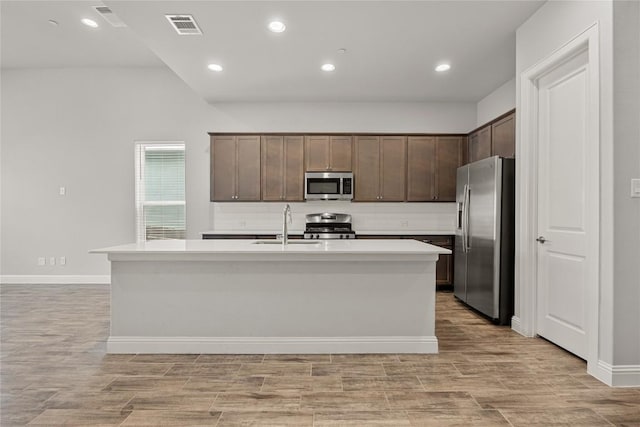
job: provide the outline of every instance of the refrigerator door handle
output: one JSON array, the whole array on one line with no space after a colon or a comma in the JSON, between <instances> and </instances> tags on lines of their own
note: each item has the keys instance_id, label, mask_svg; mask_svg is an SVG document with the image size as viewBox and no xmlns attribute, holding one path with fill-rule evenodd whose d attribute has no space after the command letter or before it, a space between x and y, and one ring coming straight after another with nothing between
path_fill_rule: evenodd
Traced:
<instances>
[{"instance_id":1,"label":"refrigerator door handle","mask_svg":"<svg viewBox=\"0 0 640 427\"><path fill-rule=\"evenodd\" d=\"M461 219L462 237L462 249L463 253L467 252L466 244L467 238L466 223L467 225L467 194L468 184L464 184L463 190L462 205Z\"/></svg>"},{"instance_id":2,"label":"refrigerator door handle","mask_svg":"<svg viewBox=\"0 0 640 427\"><path fill-rule=\"evenodd\" d=\"M466 220L465 221L466 211L466 196L467 184L464 184L462 196L462 200L460 204L459 215L459 227L461 230L462 253L466 253L466 246L465 242L466 238L466 228L465 224Z\"/></svg>"},{"instance_id":3,"label":"refrigerator door handle","mask_svg":"<svg viewBox=\"0 0 640 427\"><path fill-rule=\"evenodd\" d=\"M469 230L470 194L471 190L469 185L465 185L464 194L464 217L463 224L464 222L463 238L463 242L464 252L468 253L471 250Z\"/></svg>"}]
</instances>

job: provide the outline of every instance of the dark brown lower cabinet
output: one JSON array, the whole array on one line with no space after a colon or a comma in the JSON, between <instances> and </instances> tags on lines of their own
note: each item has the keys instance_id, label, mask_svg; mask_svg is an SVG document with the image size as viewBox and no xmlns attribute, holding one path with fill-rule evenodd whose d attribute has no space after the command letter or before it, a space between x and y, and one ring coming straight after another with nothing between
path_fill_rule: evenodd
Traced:
<instances>
[{"instance_id":1,"label":"dark brown lower cabinet","mask_svg":"<svg viewBox=\"0 0 640 427\"><path fill-rule=\"evenodd\" d=\"M362 234L357 234L355 238L362 239L412 239L421 241L445 248L450 249L453 253L453 235L384 235ZM443 290L448 289L452 289L453 283L453 254L440 255L436 265L436 284L438 288Z\"/></svg>"},{"instance_id":2,"label":"dark brown lower cabinet","mask_svg":"<svg viewBox=\"0 0 640 427\"><path fill-rule=\"evenodd\" d=\"M357 234L355 238L362 239L414 239L449 249L453 251L453 240L454 236L450 235L379 235ZM439 259L436 264L436 284L439 289L448 289L452 287L453 283L453 253L446 255L440 255ZM241 234L237 233L231 234L211 234L203 233L202 238L205 239L276 239L276 234ZM302 239L303 235L299 234L289 235L289 239Z\"/></svg>"},{"instance_id":3,"label":"dark brown lower cabinet","mask_svg":"<svg viewBox=\"0 0 640 427\"><path fill-rule=\"evenodd\" d=\"M260 240L277 239L277 234L242 234L238 233L232 234L219 234L217 233L213 234L203 233L202 238L206 240L211 239L239 239ZM303 234L289 234L288 237L290 239L303 239Z\"/></svg>"}]
</instances>

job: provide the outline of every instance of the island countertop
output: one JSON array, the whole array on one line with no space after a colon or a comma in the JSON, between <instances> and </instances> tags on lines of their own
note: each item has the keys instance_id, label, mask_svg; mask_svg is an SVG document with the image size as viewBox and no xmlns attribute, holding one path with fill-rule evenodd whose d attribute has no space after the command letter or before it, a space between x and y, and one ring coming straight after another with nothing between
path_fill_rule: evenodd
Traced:
<instances>
[{"instance_id":1,"label":"island countertop","mask_svg":"<svg viewBox=\"0 0 640 427\"><path fill-rule=\"evenodd\" d=\"M233 354L300 353L438 353L438 343L435 333L435 270L439 255L451 253L447 249L408 239L290 241L286 247L276 240L189 240L157 241L129 244L94 250L96 254L107 254L111 263L111 325L107 348L108 353L227 353Z\"/></svg>"},{"instance_id":2,"label":"island countertop","mask_svg":"<svg viewBox=\"0 0 640 427\"><path fill-rule=\"evenodd\" d=\"M161 240L127 244L92 250L91 253L108 254L110 260L160 260L169 259L190 261L207 260L251 260L258 259L269 260L288 259L292 258L309 260L318 259L326 260L331 259L349 261L374 257L396 257L431 260L437 260L438 254L451 254L450 250L418 241L410 240L323 240L316 241L306 240L290 240L286 246L275 240L236 239L232 240Z\"/></svg>"}]
</instances>

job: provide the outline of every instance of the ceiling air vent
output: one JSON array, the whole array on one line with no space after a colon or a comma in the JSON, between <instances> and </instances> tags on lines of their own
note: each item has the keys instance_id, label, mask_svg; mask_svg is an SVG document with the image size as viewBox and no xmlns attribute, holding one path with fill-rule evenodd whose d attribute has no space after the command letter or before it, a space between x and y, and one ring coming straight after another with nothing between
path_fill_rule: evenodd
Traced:
<instances>
[{"instance_id":1,"label":"ceiling air vent","mask_svg":"<svg viewBox=\"0 0 640 427\"><path fill-rule=\"evenodd\" d=\"M191 15L165 15L173 27L179 35L202 35L202 33L194 19Z\"/></svg>"},{"instance_id":2,"label":"ceiling air vent","mask_svg":"<svg viewBox=\"0 0 640 427\"><path fill-rule=\"evenodd\" d=\"M116 15L112 11L109 7L103 6L94 6L93 8L99 13L102 18L114 27L126 27L126 24Z\"/></svg>"}]
</instances>

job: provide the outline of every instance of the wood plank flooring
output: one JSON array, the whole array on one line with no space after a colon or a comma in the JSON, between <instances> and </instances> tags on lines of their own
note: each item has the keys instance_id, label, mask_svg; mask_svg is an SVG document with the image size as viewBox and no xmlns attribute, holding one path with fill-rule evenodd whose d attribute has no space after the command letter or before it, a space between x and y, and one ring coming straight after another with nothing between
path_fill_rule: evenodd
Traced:
<instances>
[{"instance_id":1,"label":"wood plank flooring","mask_svg":"<svg viewBox=\"0 0 640 427\"><path fill-rule=\"evenodd\" d=\"M543 340L523 338L506 327L496 327L455 301L451 293L437 293L436 330L441 352L437 355L395 354L363 355L338 354L324 355L105 355L105 344L109 328L109 286L94 285L2 285L0 334L1 426L40 425L127 426L144 425L285 426L589 426L640 426L640 389L612 389L586 374L586 363Z\"/></svg>"}]
</instances>

